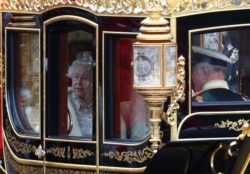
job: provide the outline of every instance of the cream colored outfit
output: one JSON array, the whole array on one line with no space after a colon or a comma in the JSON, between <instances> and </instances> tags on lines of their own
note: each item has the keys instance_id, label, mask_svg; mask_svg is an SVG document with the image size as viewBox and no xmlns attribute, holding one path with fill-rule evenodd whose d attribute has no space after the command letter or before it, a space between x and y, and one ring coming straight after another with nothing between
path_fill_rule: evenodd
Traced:
<instances>
[{"instance_id":1,"label":"cream colored outfit","mask_svg":"<svg viewBox=\"0 0 250 174\"><path fill-rule=\"evenodd\" d=\"M74 97L73 91L72 88L69 88L68 91L68 106L69 112L68 127L70 127L70 124L73 123L73 125L72 129L69 134L69 136L80 136L86 138L92 138L93 124L93 114L83 113L80 110L80 104Z\"/></svg>"}]
</instances>

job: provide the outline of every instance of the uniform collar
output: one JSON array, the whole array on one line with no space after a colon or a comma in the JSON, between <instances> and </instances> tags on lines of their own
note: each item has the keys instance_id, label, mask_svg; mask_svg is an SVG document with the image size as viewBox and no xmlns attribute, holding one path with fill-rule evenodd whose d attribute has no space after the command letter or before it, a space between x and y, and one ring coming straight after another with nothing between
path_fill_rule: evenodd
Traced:
<instances>
[{"instance_id":1,"label":"uniform collar","mask_svg":"<svg viewBox=\"0 0 250 174\"><path fill-rule=\"evenodd\" d=\"M220 88L229 89L229 87L226 81L224 80L212 80L210 81L209 81L203 85L202 90L203 91L216 88Z\"/></svg>"},{"instance_id":2,"label":"uniform collar","mask_svg":"<svg viewBox=\"0 0 250 174\"><path fill-rule=\"evenodd\" d=\"M226 81L224 80L211 80L204 84L202 90L197 92L192 95L193 98L195 98L195 100L199 102L203 102L203 96L200 94L208 90L213 89L229 89L229 87Z\"/></svg>"}]
</instances>

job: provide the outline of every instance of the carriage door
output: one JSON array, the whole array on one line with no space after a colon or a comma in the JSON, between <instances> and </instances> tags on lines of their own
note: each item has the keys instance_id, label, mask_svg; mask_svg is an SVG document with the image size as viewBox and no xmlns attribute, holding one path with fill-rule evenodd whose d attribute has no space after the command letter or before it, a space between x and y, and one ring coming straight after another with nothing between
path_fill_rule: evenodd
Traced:
<instances>
[{"instance_id":1,"label":"carriage door","mask_svg":"<svg viewBox=\"0 0 250 174\"><path fill-rule=\"evenodd\" d=\"M57 173L69 171L75 173L85 171L97 171L97 164L96 153L98 153L96 132L98 127L97 117L98 113L97 105L98 99L98 91L96 79L97 60L96 42L98 34L97 24L91 21L91 15L87 18L74 15L64 15L62 10L60 15L54 15L49 13L45 15L43 24L44 48L44 70L43 68L44 76L43 88L44 94L44 118L44 141L42 148L46 154L44 155L46 173ZM82 12L81 15L87 15ZM70 12L66 14L74 14Z\"/></svg>"},{"instance_id":2,"label":"carriage door","mask_svg":"<svg viewBox=\"0 0 250 174\"><path fill-rule=\"evenodd\" d=\"M42 94L41 85L43 81L40 69L42 65L41 52L41 30L37 22L39 17L35 15L24 15L7 13L3 15L4 34L3 41L5 45L3 51L4 53L3 60L5 64L3 77L6 81L3 87L3 121L4 153L7 172L14 174L20 172L23 168L24 163L32 164L26 172L33 170L43 174L43 163L39 160L35 154L37 148L41 143L43 128L41 127L41 123L43 111L42 106Z\"/></svg>"}]
</instances>

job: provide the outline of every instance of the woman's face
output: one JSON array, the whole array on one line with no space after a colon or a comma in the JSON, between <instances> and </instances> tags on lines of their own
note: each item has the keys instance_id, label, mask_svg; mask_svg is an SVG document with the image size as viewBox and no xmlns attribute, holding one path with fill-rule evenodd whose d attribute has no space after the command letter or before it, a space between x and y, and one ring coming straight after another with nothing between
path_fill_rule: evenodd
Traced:
<instances>
[{"instance_id":1,"label":"woman's face","mask_svg":"<svg viewBox=\"0 0 250 174\"><path fill-rule=\"evenodd\" d=\"M72 86L74 94L80 99L87 102L92 100L93 90L93 68L88 65L77 65L74 70L73 76L72 79Z\"/></svg>"}]
</instances>

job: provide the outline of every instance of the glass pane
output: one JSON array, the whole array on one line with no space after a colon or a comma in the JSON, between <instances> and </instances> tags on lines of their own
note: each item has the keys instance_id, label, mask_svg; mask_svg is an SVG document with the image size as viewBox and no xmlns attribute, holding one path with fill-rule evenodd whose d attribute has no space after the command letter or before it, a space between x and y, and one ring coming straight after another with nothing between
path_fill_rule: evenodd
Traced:
<instances>
[{"instance_id":1,"label":"glass pane","mask_svg":"<svg viewBox=\"0 0 250 174\"><path fill-rule=\"evenodd\" d=\"M39 132L40 130L40 85L39 76L40 68L39 39L39 35L37 34L21 34L20 37L20 64L21 68L20 87L20 95L26 117L31 126L34 131Z\"/></svg>"},{"instance_id":2,"label":"glass pane","mask_svg":"<svg viewBox=\"0 0 250 174\"><path fill-rule=\"evenodd\" d=\"M91 26L86 23L78 21L74 21L60 20L46 26L46 54L47 64L46 71L47 75L46 84L46 106L47 110L46 117L46 129L48 133L48 137L63 137L67 136L67 138L72 139L95 140L95 117L96 101L95 62L95 40L96 30L94 26Z\"/></svg>"},{"instance_id":3,"label":"glass pane","mask_svg":"<svg viewBox=\"0 0 250 174\"><path fill-rule=\"evenodd\" d=\"M249 45L250 27L249 25L241 26L229 26L231 25L215 28L209 28L191 31L190 60L191 69L189 77L192 82L189 86L191 102L191 114L198 114L197 116L191 117L184 121L182 129L185 130L186 137L193 138L191 135L196 131L198 133L195 137L221 137L236 136L240 131L233 132L231 127L241 125L245 122L249 122L249 113L245 114L247 110L249 110L250 101L249 94L249 83L247 82L250 76L249 71ZM216 130L223 127L224 129ZM205 114L199 114L197 113L207 113ZM197 126L199 130L197 131Z\"/></svg>"},{"instance_id":4,"label":"glass pane","mask_svg":"<svg viewBox=\"0 0 250 174\"><path fill-rule=\"evenodd\" d=\"M7 44L9 44L7 52L7 76L8 78L7 87L9 91L13 91L13 93L8 93L9 99L10 108L12 113L13 121L20 132L27 133L27 131L31 133L36 133L40 132L40 72L40 47L39 32L26 31L9 31L7 34ZM9 45L15 45L14 47ZM12 94L16 94L13 97ZM14 102L17 105L13 105Z\"/></svg>"},{"instance_id":5,"label":"glass pane","mask_svg":"<svg viewBox=\"0 0 250 174\"><path fill-rule=\"evenodd\" d=\"M149 109L142 96L138 94L136 90L133 87L133 69L131 64L133 59L133 44L136 40L136 33L129 33L106 33L104 38L105 42L105 53L104 57L105 67L104 92L105 126L105 137L110 140L111 139L124 139L128 140L139 141L145 139L149 135L150 131L150 125L149 121L150 113Z\"/></svg>"}]
</instances>

